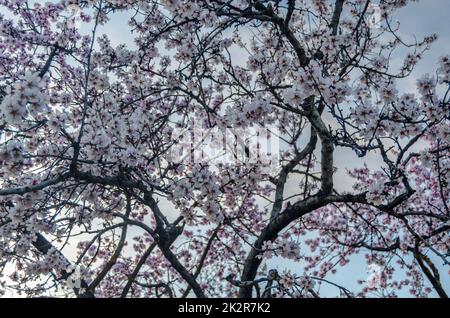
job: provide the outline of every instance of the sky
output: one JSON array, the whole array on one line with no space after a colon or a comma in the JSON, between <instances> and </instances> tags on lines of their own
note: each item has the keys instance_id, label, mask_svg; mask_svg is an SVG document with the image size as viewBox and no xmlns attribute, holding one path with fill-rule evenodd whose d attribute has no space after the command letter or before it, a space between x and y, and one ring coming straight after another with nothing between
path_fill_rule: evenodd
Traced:
<instances>
[{"instance_id":1,"label":"sky","mask_svg":"<svg viewBox=\"0 0 450 318\"><path fill-rule=\"evenodd\" d=\"M424 57L418 64L411 77L405 80L400 81L399 86L401 91L415 91L415 78L425 73L431 73L435 71L437 60L439 56L450 53L450 0L421 0L400 10L397 17L401 25L401 33L405 40L412 40L434 33L438 34L438 39L432 46L431 50L425 53ZM378 157L368 155L364 162L349 150L339 149L336 153L335 164L338 168L335 181L340 191L351 190L352 183L346 173L346 169L361 168L365 162L369 167L380 168L380 162ZM133 47L127 24L127 14L119 13L105 26L99 30L110 35L113 45L124 43ZM367 276L365 263L361 257L355 256L348 266L340 270L338 275L334 275L333 280L344 285L351 290L357 288L354 277L362 277ZM295 272L301 265L283 260L269 261L269 267L276 268L280 271L287 268ZM286 186L286 197L296 192L298 180L290 179ZM443 285L450 291L450 278L447 271L441 268ZM173 211L172 207L166 202L162 202L162 210ZM322 291L326 294L332 295L333 289L324 288Z\"/></svg>"}]
</instances>

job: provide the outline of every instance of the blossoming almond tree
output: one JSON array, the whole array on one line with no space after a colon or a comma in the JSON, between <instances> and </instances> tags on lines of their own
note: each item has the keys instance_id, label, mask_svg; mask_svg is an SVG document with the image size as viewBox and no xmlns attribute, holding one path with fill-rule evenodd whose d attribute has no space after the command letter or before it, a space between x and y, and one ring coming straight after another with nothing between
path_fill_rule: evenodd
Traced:
<instances>
[{"instance_id":1,"label":"blossoming almond tree","mask_svg":"<svg viewBox=\"0 0 450 318\"><path fill-rule=\"evenodd\" d=\"M0 0L0 292L31 296L46 295L98 297L322 297L322 292L344 297L396 297L405 289L415 296L447 296L449 287L442 282L449 273L450 183L450 57L444 54L430 73L414 79L410 72L436 39L435 35L410 43L403 39L393 15L412 1L381 0L377 7L371 0L298 0L276 1L238 0L64 0L58 1ZM176 157L182 141L178 132L183 128L189 137L195 124L203 131L264 128L281 140L278 162L245 160L259 149L244 144L245 156L224 161L196 160L190 151L185 158ZM347 182L353 184L353 190L345 192L336 183L336 157L344 148L353 152L365 168L348 171ZM360 288L350 288L337 277L352 262L364 263L369 275L346 279L361 282ZM404 92L397 85L404 77L416 81L418 89ZM367 156L377 156L380 168L373 170L363 165ZM128 19L128 30L109 31L119 19ZM112 45L116 31L129 37L128 44ZM288 271L283 264L293 263Z\"/></svg>"}]
</instances>

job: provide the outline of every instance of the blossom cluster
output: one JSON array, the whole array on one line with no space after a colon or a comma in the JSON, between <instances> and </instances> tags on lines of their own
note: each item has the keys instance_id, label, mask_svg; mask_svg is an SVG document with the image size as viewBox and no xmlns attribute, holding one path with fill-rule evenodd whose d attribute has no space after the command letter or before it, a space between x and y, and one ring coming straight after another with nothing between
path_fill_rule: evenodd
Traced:
<instances>
[{"instance_id":1,"label":"blossom cluster","mask_svg":"<svg viewBox=\"0 0 450 318\"><path fill-rule=\"evenodd\" d=\"M35 120L40 120L48 110L47 103L47 97L43 92L43 87L38 73L26 73L22 79L7 87L6 92L5 90L6 95L3 99L0 105L0 113L3 119L8 123L13 125L18 124L30 117L31 117Z\"/></svg>"}]
</instances>

